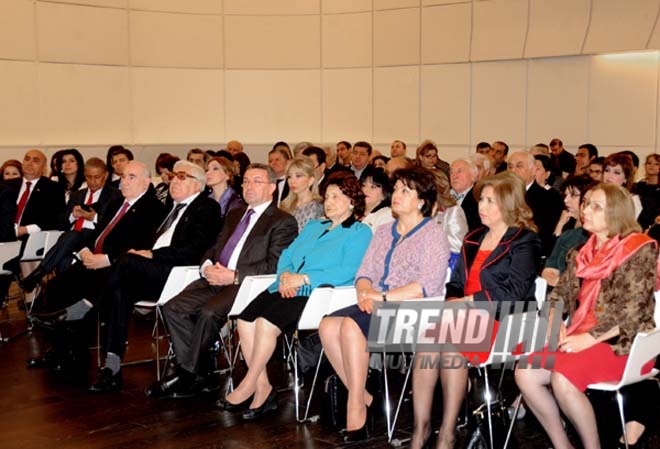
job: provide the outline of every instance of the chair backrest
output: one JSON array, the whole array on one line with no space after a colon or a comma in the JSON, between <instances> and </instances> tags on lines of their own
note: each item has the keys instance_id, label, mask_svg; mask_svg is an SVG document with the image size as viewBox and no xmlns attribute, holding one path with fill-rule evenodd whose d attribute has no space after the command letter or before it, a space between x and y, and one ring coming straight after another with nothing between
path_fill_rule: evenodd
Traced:
<instances>
[{"instance_id":1,"label":"chair backrest","mask_svg":"<svg viewBox=\"0 0 660 449\"><path fill-rule=\"evenodd\" d=\"M535 298L539 309L546 298L547 286L547 281L543 278L539 276L535 281Z\"/></svg>"},{"instance_id":2,"label":"chair backrest","mask_svg":"<svg viewBox=\"0 0 660 449\"><path fill-rule=\"evenodd\" d=\"M33 233L29 235L28 239L21 258L21 261L28 261L39 260L43 258L45 251L45 246L47 235L47 231L38 231L40 232Z\"/></svg>"},{"instance_id":3,"label":"chair backrest","mask_svg":"<svg viewBox=\"0 0 660 449\"><path fill-rule=\"evenodd\" d=\"M621 385L628 385L644 379L649 376L644 376L640 374L644 365L656 357L660 354L660 329L657 328L653 330L645 333L638 333L635 338L632 345L620 384Z\"/></svg>"},{"instance_id":4,"label":"chair backrest","mask_svg":"<svg viewBox=\"0 0 660 449\"><path fill-rule=\"evenodd\" d=\"M8 274L9 272L2 269L3 265L10 260L18 256L20 252L21 243L19 240L14 242L6 242L0 243L0 274Z\"/></svg>"},{"instance_id":5,"label":"chair backrest","mask_svg":"<svg viewBox=\"0 0 660 449\"><path fill-rule=\"evenodd\" d=\"M250 302L255 299L257 295L269 287L276 279L276 274L269 274L265 275L246 276L243 280L240 287L228 316L229 317L233 317L241 313Z\"/></svg>"},{"instance_id":6,"label":"chair backrest","mask_svg":"<svg viewBox=\"0 0 660 449\"><path fill-rule=\"evenodd\" d=\"M659 290L655 292L655 300L654 317L655 325L656 329L660 328L660 290Z\"/></svg>"},{"instance_id":7,"label":"chair backrest","mask_svg":"<svg viewBox=\"0 0 660 449\"><path fill-rule=\"evenodd\" d=\"M51 231L46 231L46 235L42 257L55 245L60 237L64 232L57 230Z\"/></svg>"},{"instance_id":8,"label":"chair backrest","mask_svg":"<svg viewBox=\"0 0 660 449\"><path fill-rule=\"evenodd\" d=\"M157 306L162 306L181 292L187 285L200 278L199 270L199 266L195 265L196 266L176 266L172 268L165 285L157 302Z\"/></svg>"}]
</instances>

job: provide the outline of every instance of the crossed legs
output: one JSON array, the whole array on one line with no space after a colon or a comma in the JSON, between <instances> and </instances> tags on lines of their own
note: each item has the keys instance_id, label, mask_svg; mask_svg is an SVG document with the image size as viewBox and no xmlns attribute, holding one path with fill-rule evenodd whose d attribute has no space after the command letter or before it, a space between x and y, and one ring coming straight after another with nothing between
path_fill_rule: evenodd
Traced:
<instances>
[{"instance_id":1,"label":"crossed legs","mask_svg":"<svg viewBox=\"0 0 660 449\"><path fill-rule=\"evenodd\" d=\"M518 368L515 372L516 382L529 408L535 415L546 431L556 449L569 449L573 448L562 425L560 410L564 413L574 426L580 438L585 449L600 449L600 444L594 411L586 395L575 387L567 378L560 373L542 369Z\"/></svg>"},{"instance_id":2,"label":"crossed legs","mask_svg":"<svg viewBox=\"0 0 660 449\"><path fill-rule=\"evenodd\" d=\"M369 354L366 350L366 340L362 332L353 319L346 317L326 317L320 322L319 333L324 350L327 357L341 381L347 388L348 392L346 429L350 431L361 428L366 421L367 407L372 403L373 398L366 390L366 384L369 362Z\"/></svg>"}]
</instances>

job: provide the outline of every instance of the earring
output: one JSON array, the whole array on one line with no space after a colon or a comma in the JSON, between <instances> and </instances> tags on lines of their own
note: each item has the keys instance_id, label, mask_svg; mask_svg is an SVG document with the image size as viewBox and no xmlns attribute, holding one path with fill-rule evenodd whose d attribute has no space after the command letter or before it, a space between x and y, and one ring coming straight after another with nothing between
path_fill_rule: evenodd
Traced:
<instances>
[{"instance_id":1,"label":"earring","mask_svg":"<svg viewBox=\"0 0 660 449\"><path fill-rule=\"evenodd\" d=\"M417 207L419 211L420 210L423 208L424 204L425 203L419 203Z\"/></svg>"},{"instance_id":2,"label":"earring","mask_svg":"<svg viewBox=\"0 0 660 449\"><path fill-rule=\"evenodd\" d=\"M351 203L349 206L349 210L352 211L353 211L354 207Z\"/></svg>"}]
</instances>

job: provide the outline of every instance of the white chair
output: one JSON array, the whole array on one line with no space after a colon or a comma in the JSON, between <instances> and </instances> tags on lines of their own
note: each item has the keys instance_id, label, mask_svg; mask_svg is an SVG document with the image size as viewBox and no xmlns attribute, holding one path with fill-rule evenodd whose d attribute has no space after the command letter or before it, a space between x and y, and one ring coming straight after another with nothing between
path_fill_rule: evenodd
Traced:
<instances>
[{"instance_id":1,"label":"white chair","mask_svg":"<svg viewBox=\"0 0 660 449\"><path fill-rule=\"evenodd\" d=\"M63 231L55 230L47 230L30 234L27 241L22 255L20 261L21 276L25 277L34 270L47 252L52 248L63 233ZM26 305L29 304L28 315L34 304L34 299L38 296L39 288L35 288L31 293L23 293L23 299Z\"/></svg>"},{"instance_id":2,"label":"white chair","mask_svg":"<svg viewBox=\"0 0 660 449\"><path fill-rule=\"evenodd\" d=\"M0 275L12 275L12 271L6 270L2 268L5 263L17 257L20 253L21 242L16 241L14 242L8 242L0 243ZM0 342L7 342L13 337L3 337L0 331ZM1 298L0 302L4 301L5 298Z\"/></svg>"},{"instance_id":3,"label":"white chair","mask_svg":"<svg viewBox=\"0 0 660 449\"><path fill-rule=\"evenodd\" d=\"M160 363L160 340L159 321L164 327L164 322L161 307L178 294L188 285L200 277L199 270L199 266L194 266L177 266L172 268L165 285L157 301L138 301L134 306L135 309L149 311L154 310L156 314L154 326L152 333L155 343L157 380L160 380L161 376ZM147 360L141 360L136 362L132 362L132 364L143 362ZM167 367L167 363L163 368L163 372ZM169 355L171 348L167 350Z\"/></svg>"},{"instance_id":4,"label":"white chair","mask_svg":"<svg viewBox=\"0 0 660 449\"><path fill-rule=\"evenodd\" d=\"M625 420L623 405L623 397L620 391L623 387L645 380L653 378L660 372L654 368L649 372L645 374L641 374L642 368L650 361L660 355L660 327L656 329L646 333L638 333L633 342L624 371L622 378L619 382L601 382L589 385L588 388L594 390L615 392L616 395L619 412L626 448L628 448L628 439L626 431ZM659 308L656 302L656 313Z\"/></svg>"}]
</instances>

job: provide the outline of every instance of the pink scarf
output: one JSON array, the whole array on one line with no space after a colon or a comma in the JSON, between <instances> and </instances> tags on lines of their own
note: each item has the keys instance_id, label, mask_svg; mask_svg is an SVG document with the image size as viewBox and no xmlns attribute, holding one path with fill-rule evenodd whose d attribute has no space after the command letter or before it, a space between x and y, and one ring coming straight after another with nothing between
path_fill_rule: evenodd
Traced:
<instances>
[{"instance_id":1,"label":"pink scarf","mask_svg":"<svg viewBox=\"0 0 660 449\"><path fill-rule=\"evenodd\" d=\"M644 245L649 243L656 244L654 240L644 234L632 233L622 239L618 235L608 240L600 249L596 249L596 237L592 234L585 244L579 251L576 258L576 276L582 279L582 284L578 295L579 305L572 319L571 324L567 330L567 336L577 331L587 332L598 324L594 312L601 286L601 280L607 278L633 255Z\"/></svg>"}]
</instances>

